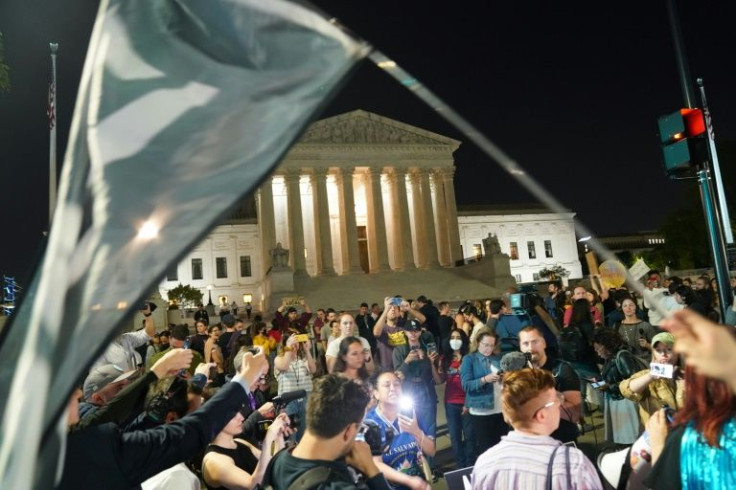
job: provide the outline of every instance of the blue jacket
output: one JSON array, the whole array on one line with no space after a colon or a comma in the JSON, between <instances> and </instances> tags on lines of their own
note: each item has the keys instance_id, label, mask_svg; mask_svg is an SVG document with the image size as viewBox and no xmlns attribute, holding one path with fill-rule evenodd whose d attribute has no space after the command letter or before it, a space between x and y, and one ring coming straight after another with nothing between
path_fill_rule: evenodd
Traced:
<instances>
[{"instance_id":1,"label":"blue jacket","mask_svg":"<svg viewBox=\"0 0 736 490\"><path fill-rule=\"evenodd\" d=\"M462 387L466 395L465 406L469 408L484 409L490 409L494 408L494 392L492 383L483 383L480 378L491 373L491 365L495 366L497 371L500 371L500 356L494 355L486 357L477 351L464 357L460 369Z\"/></svg>"}]
</instances>

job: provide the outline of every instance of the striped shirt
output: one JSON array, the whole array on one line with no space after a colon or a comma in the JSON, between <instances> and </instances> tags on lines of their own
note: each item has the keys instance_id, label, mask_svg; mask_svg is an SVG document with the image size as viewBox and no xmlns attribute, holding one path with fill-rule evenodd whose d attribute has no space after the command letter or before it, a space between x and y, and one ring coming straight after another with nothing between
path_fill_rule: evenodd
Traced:
<instances>
[{"instance_id":1,"label":"striped shirt","mask_svg":"<svg viewBox=\"0 0 736 490\"><path fill-rule=\"evenodd\" d=\"M311 392L313 388L312 374L309 372L307 359L296 359L289 364L289 369L285 371L276 370L276 377L278 384L278 395L289 392L302 389Z\"/></svg>"},{"instance_id":2,"label":"striped shirt","mask_svg":"<svg viewBox=\"0 0 736 490\"><path fill-rule=\"evenodd\" d=\"M472 490L500 489L533 490L546 488L546 481L548 464L555 447L560 446L560 442L548 436L537 436L511 431L508 435L503 437L501 442L484 452L477 460L472 474ZM566 461L564 448L560 448L555 455L552 476L552 488L556 490L578 489L585 490L597 490L603 488L599 477L594 466L579 449L571 447L569 453L571 482L567 481Z\"/></svg>"}]
</instances>

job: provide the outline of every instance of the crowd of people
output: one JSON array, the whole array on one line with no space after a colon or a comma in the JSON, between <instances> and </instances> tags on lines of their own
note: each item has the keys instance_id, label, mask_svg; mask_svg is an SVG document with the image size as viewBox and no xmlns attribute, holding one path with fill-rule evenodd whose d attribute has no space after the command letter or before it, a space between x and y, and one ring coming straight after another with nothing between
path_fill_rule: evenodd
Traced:
<instances>
[{"instance_id":1,"label":"crowd of people","mask_svg":"<svg viewBox=\"0 0 736 490\"><path fill-rule=\"evenodd\" d=\"M158 332L146 306L142 330L118 336L96 363L69 402L67 454L58 488L202 488L252 489L259 485L275 488L354 488L427 490L442 475L435 463L438 403L443 402L456 467L472 469L472 488L604 488L600 475L619 488L729 488L736 484L736 398L736 343L732 329L719 323L711 281L699 277L692 288L677 277L664 279L655 270L644 279L648 292L642 299L626 289L606 288L596 279L568 290L553 282L545 294L510 290L500 298L469 300L453 308L449 302L388 296L379 304L358 303L354 312L320 308L313 314L308 304L281 305L271 314L238 315L233 307L215 322L200 307L193 328L176 324ZM602 472L574 445L585 427L583 415L599 408L604 413L604 439L626 454L611 480L609 468Z\"/></svg>"}]
</instances>

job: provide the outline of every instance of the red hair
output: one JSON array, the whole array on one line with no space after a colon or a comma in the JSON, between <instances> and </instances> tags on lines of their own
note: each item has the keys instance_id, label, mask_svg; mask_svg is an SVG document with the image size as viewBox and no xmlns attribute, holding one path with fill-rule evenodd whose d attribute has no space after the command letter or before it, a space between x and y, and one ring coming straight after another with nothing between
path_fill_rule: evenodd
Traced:
<instances>
[{"instance_id":1,"label":"red hair","mask_svg":"<svg viewBox=\"0 0 736 490\"><path fill-rule=\"evenodd\" d=\"M720 447L719 440L723 427L736 413L736 399L727 384L719 380L697 374L691 366L685 366L685 399L683 407L677 413L675 419L675 426L686 424L690 421L694 421L695 428L705 439L710 446Z\"/></svg>"}]
</instances>

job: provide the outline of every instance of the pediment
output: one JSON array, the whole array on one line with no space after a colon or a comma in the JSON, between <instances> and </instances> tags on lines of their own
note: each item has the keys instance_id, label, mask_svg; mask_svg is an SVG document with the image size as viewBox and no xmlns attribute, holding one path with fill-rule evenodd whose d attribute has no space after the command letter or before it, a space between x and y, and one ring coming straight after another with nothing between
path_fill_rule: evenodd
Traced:
<instances>
[{"instance_id":1,"label":"pediment","mask_svg":"<svg viewBox=\"0 0 736 490\"><path fill-rule=\"evenodd\" d=\"M298 142L299 145L372 145L411 146L437 146L450 147L454 150L460 146L459 141L385 117L362 110L356 110L351 112L331 117L317 121L310 126Z\"/></svg>"}]
</instances>

